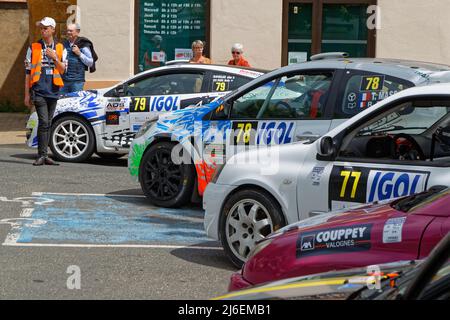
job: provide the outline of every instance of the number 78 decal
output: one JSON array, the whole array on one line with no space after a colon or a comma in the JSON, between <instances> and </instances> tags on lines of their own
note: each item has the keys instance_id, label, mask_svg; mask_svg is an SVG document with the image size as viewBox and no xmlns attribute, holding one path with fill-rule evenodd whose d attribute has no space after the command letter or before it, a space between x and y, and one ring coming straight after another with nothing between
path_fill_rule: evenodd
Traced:
<instances>
[{"instance_id":1,"label":"number 78 decal","mask_svg":"<svg viewBox=\"0 0 450 320\"><path fill-rule=\"evenodd\" d=\"M356 193L359 181L361 177L361 172L351 171L341 171L341 177L345 177L344 178L342 185L340 195L341 198L344 198L346 194L347 190L347 186L350 179L351 178L353 178L353 185L351 188L351 192L350 197L351 199L355 199L356 195Z\"/></svg>"}]
</instances>

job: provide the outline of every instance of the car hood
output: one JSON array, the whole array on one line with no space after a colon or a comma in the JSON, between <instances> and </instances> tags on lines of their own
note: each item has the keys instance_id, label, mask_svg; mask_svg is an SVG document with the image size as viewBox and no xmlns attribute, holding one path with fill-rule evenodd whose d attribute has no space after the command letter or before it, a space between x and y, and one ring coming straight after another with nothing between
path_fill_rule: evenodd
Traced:
<instances>
[{"instance_id":1,"label":"car hood","mask_svg":"<svg viewBox=\"0 0 450 320\"><path fill-rule=\"evenodd\" d=\"M369 215L372 217L376 215L388 216L397 211L391 207L392 199L388 200L356 206L351 208L347 208L317 215L313 217L302 220L284 227L269 236L268 239L289 233L311 228L312 229L320 225L321 228L325 226L330 226L330 224L334 224L351 222L353 219L360 220L365 215Z\"/></svg>"},{"instance_id":2,"label":"car hood","mask_svg":"<svg viewBox=\"0 0 450 320\"><path fill-rule=\"evenodd\" d=\"M235 292L216 298L226 300L253 300L276 299L289 299L340 300L349 298L355 292L367 286L374 279L367 273L368 267L363 268L355 268L342 271L333 271L311 275L275 281L243 290ZM422 261L400 261L398 262L377 265L381 273L382 280L397 276L397 274L407 272L417 266Z\"/></svg>"},{"instance_id":3,"label":"car hood","mask_svg":"<svg viewBox=\"0 0 450 320\"><path fill-rule=\"evenodd\" d=\"M99 91L95 90L89 90L87 91L81 91L67 94L62 98L58 100L57 107L57 113L62 111L67 112L69 111L78 112L88 109L94 109L98 108L101 103L103 99L103 95Z\"/></svg>"}]
</instances>

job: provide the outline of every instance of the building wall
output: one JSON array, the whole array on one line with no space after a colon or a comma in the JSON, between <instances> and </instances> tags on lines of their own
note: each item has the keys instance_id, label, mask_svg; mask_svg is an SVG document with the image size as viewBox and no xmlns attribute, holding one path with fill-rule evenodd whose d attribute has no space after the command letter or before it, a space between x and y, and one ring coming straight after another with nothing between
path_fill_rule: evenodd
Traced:
<instances>
[{"instance_id":1,"label":"building wall","mask_svg":"<svg viewBox=\"0 0 450 320\"><path fill-rule=\"evenodd\" d=\"M0 49L0 108L4 108L8 105L17 110L23 107L25 74L24 65L25 54L28 46L28 33L29 29L28 18L29 17L26 3L15 2L11 3L0 2L0 33L2 37Z\"/></svg>"},{"instance_id":2,"label":"building wall","mask_svg":"<svg viewBox=\"0 0 450 320\"><path fill-rule=\"evenodd\" d=\"M81 35L87 37L93 41L96 52L99 57L96 66L97 71L94 73L86 73L87 83L86 88L97 88L111 85L127 78L134 74L134 0L77 0L81 15Z\"/></svg>"},{"instance_id":3,"label":"building wall","mask_svg":"<svg viewBox=\"0 0 450 320\"><path fill-rule=\"evenodd\" d=\"M249 61L252 66L260 68L271 69L279 67L281 63L282 33L282 0L266 0L262 1L258 0L211 0L211 57L214 63L225 64L231 59L231 47L233 43L238 42L244 44L244 55Z\"/></svg>"},{"instance_id":4,"label":"building wall","mask_svg":"<svg viewBox=\"0 0 450 320\"><path fill-rule=\"evenodd\" d=\"M394 0L377 0L381 10L381 29L377 31L377 51L376 56L381 57L400 58L448 64L450 64L450 21L449 17L450 9L450 0L410 0L406 1Z\"/></svg>"}]
</instances>

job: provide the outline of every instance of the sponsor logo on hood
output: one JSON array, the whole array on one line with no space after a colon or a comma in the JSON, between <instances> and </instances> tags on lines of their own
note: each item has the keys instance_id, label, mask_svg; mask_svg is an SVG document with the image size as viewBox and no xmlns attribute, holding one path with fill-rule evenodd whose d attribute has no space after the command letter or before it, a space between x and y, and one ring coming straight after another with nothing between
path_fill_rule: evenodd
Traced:
<instances>
[{"instance_id":1,"label":"sponsor logo on hood","mask_svg":"<svg viewBox=\"0 0 450 320\"><path fill-rule=\"evenodd\" d=\"M301 233L297 241L297 258L301 258L307 256L325 254L332 254L346 252L352 252L356 251L369 250L371 246L371 234L372 224L366 224L362 225L356 225L345 227L332 228Z\"/></svg>"}]
</instances>

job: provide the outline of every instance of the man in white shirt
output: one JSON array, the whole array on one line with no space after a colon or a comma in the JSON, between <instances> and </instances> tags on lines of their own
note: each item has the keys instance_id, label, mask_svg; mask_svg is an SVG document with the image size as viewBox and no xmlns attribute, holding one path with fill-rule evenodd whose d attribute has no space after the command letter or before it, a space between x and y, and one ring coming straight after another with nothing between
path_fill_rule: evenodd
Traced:
<instances>
[{"instance_id":1,"label":"man in white shirt","mask_svg":"<svg viewBox=\"0 0 450 320\"><path fill-rule=\"evenodd\" d=\"M85 83L85 71L89 68L93 66L94 62L93 56L89 46L80 47L79 42L80 26L77 24L71 24L67 26L67 33L68 39L63 43L68 55L68 67L67 71L63 76L64 86L60 94L66 94L72 92L82 91Z\"/></svg>"}]
</instances>

